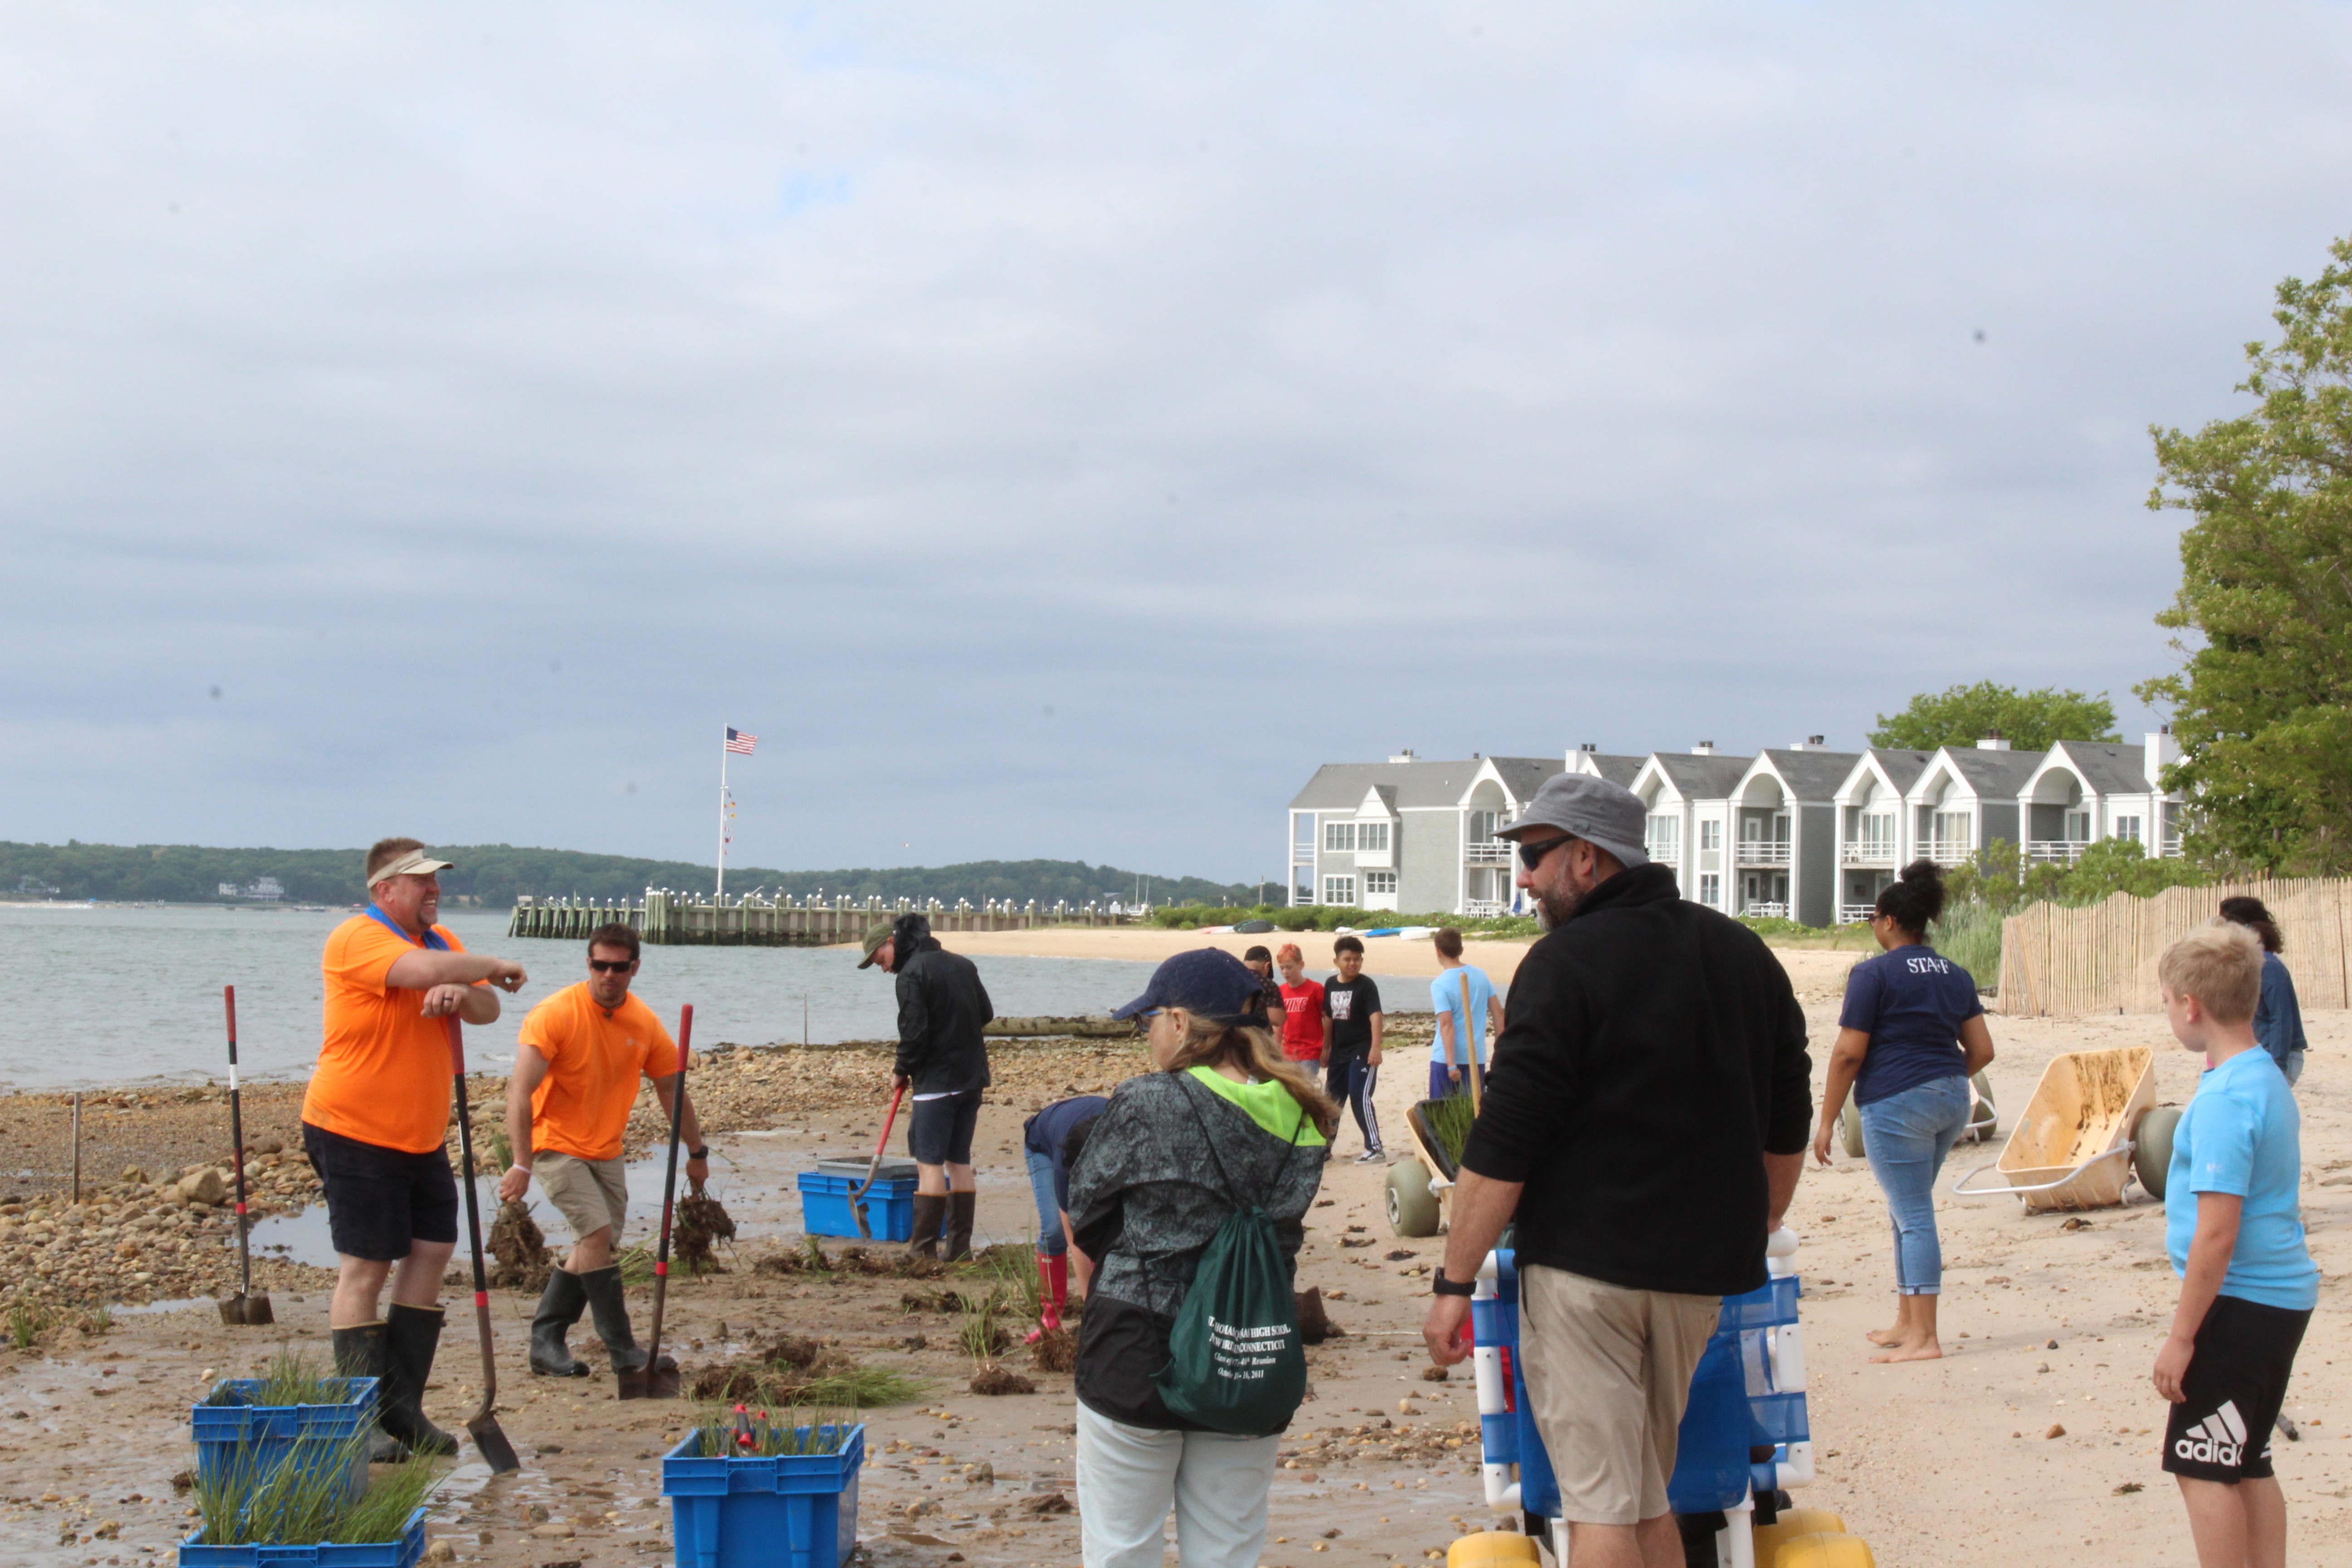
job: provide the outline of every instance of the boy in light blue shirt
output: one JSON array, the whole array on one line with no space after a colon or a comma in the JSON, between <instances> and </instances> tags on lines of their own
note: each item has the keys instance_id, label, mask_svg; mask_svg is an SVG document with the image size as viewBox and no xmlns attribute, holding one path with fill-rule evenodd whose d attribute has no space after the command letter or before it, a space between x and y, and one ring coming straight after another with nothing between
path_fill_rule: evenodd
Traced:
<instances>
[{"instance_id":1,"label":"boy in light blue shirt","mask_svg":"<svg viewBox=\"0 0 2352 1568\"><path fill-rule=\"evenodd\" d=\"M2183 1047L2206 1053L2209 1065L2176 1130L2166 1189L2168 1251L2183 1284L2172 1327L2153 1367L2154 1384L2172 1405L2161 1463L2181 1489L2201 1568L2284 1568L2287 1514L2272 1464L2271 1433L2283 1406L2294 1361L2317 1299L2318 1271L2308 1251L2299 1211L2299 1114L2287 1081L2252 1028L2263 976L2263 945L2250 929L2218 920L2169 947L2158 965L2168 1022Z\"/></svg>"},{"instance_id":2,"label":"boy in light blue shirt","mask_svg":"<svg viewBox=\"0 0 2352 1568\"><path fill-rule=\"evenodd\" d=\"M1486 1029L1490 1018L1497 1036L1503 1026L1503 1007L1491 982L1482 970L1463 963L1464 942L1459 930L1444 927L1433 933L1433 942L1441 964L1441 974L1433 981L1431 991L1437 1028L1430 1054L1428 1099L1435 1100L1467 1091L1469 1072L1484 1070Z\"/></svg>"}]
</instances>

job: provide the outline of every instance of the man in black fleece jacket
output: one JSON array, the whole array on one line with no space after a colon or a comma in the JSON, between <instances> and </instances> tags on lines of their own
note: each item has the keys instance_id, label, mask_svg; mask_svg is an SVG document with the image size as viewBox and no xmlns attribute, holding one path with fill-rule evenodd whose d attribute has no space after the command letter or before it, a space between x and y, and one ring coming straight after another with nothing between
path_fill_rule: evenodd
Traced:
<instances>
[{"instance_id":1,"label":"man in black fleece jacket","mask_svg":"<svg viewBox=\"0 0 2352 1568\"><path fill-rule=\"evenodd\" d=\"M922 914L909 913L869 931L860 969L877 964L895 975L900 1043L893 1073L894 1087L909 1089L908 1149L919 1170L908 1252L917 1257L936 1257L944 1216L948 1261L969 1254L977 1199L971 1148L984 1089L992 1080L983 1026L994 1017L991 1000L971 959L943 950Z\"/></svg>"},{"instance_id":2,"label":"man in black fleece jacket","mask_svg":"<svg viewBox=\"0 0 2352 1568\"><path fill-rule=\"evenodd\" d=\"M1784 970L1756 935L1727 917L1680 898L1672 869L1650 864L1641 847L1645 810L1633 794L1602 779L1564 773L1548 781L1507 836L1520 840L1520 885L1534 894L1549 932L1524 957L1513 980L1481 1112L1465 1147L1444 1268L1424 1335L1441 1365L1467 1355L1467 1290L1506 1224L1516 1219L1524 1360L1536 1419L1558 1475L1578 1568L1675 1568L1684 1555L1664 1494L1692 1373L1719 1315L1721 1299L1764 1284L1766 1242L1792 1197L1811 1128L1810 1065L1803 1018Z\"/></svg>"}]
</instances>

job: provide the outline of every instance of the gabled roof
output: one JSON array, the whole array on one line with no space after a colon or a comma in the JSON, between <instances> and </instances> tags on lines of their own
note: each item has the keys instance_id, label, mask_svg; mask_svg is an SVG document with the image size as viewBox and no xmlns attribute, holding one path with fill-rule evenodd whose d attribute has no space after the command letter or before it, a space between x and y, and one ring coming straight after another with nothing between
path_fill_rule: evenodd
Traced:
<instances>
[{"instance_id":1,"label":"gabled roof","mask_svg":"<svg viewBox=\"0 0 2352 1568\"><path fill-rule=\"evenodd\" d=\"M1654 764L1673 787L1685 801L1726 799L1732 793L1754 759L1747 756L1703 755L1657 752L1645 760L1645 766Z\"/></svg>"},{"instance_id":2,"label":"gabled roof","mask_svg":"<svg viewBox=\"0 0 2352 1568\"><path fill-rule=\"evenodd\" d=\"M1524 806L1545 780L1564 771L1562 764L1548 757L1496 757L1486 759L1514 802Z\"/></svg>"},{"instance_id":3,"label":"gabled roof","mask_svg":"<svg viewBox=\"0 0 2352 1568\"><path fill-rule=\"evenodd\" d=\"M1359 800L1357 810L1359 816L1362 816L1367 806L1377 802L1381 809L1379 814L1392 817L1396 815L1395 796L1397 791L1393 784L1376 784L1370 786Z\"/></svg>"},{"instance_id":4,"label":"gabled roof","mask_svg":"<svg viewBox=\"0 0 2352 1568\"><path fill-rule=\"evenodd\" d=\"M1841 798L1853 793L1864 773L1874 774L1897 799L1907 795L1926 769L1933 753L1924 751L1874 748L1858 754L1833 794Z\"/></svg>"},{"instance_id":5,"label":"gabled roof","mask_svg":"<svg viewBox=\"0 0 2352 1568\"><path fill-rule=\"evenodd\" d=\"M2047 754L2048 763L2072 766L2089 790L2101 794L2147 794L2149 787L2143 770L2145 749L2142 745L2099 742L2062 741Z\"/></svg>"},{"instance_id":6,"label":"gabled roof","mask_svg":"<svg viewBox=\"0 0 2352 1568\"><path fill-rule=\"evenodd\" d=\"M1378 786L1393 808L1456 807L1483 763L1477 759L1418 762L1396 763L1328 763L1322 765L1290 804L1291 809L1354 812L1360 805L1367 790Z\"/></svg>"},{"instance_id":7,"label":"gabled roof","mask_svg":"<svg viewBox=\"0 0 2352 1568\"><path fill-rule=\"evenodd\" d=\"M1981 800L2014 800L2046 753L1947 746L1935 754Z\"/></svg>"},{"instance_id":8,"label":"gabled roof","mask_svg":"<svg viewBox=\"0 0 2352 1568\"><path fill-rule=\"evenodd\" d=\"M1756 766L1768 767L1780 781L1789 796L1800 802L1829 802L1849 776L1862 754L1823 751L1766 749L1756 758Z\"/></svg>"},{"instance_id":9,"label":"gabled roof","mask_svg":"<svg viewBox=\"0 0 2352 1568\"><path fill-rule=\"evenodd\" d=\"M1575 753L1581 765L1592 773L1631 789L1647 758L1641 755L1613 754L1585 752Z\"/></svg>"}]
</instances>

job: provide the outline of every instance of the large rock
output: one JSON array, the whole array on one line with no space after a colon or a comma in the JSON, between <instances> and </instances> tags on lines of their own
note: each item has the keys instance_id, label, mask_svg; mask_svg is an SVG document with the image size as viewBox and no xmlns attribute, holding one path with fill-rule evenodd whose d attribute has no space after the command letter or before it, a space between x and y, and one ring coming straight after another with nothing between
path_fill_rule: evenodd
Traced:
<instances>
[{"instance_id":1,"label":"large rock","mask_svg":"<svg viewBox=\"0 0 2352 1568\"><path fill-rule=\"evenodd\" d=\"M217 1168L206 1167L183 1178L178 1184L179 1193L187 1203L207 1206L216 1206L226 1199L227 1190L226 1182Z\"/></svg>"}]
</instances>

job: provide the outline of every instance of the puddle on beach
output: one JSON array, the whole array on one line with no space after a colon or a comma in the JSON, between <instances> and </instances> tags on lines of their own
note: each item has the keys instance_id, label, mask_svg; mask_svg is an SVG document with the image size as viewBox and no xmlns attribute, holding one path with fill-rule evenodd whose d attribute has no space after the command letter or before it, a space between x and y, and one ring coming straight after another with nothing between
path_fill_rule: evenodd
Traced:
<instances>
[{"instance_id":1,"label":"puddle on beach","mask_svg":"<svg viewBox=\"0 0 2352 1568\"><path fill-rule=\"evenodd\" d=\"M803 1235L798 1174L814 1171L819 1159L870 1158L871 1148L859 1152L814 1142L796 1131L771 1130L732 1132L717 1142L709 1192L725 1205L743 1238ZM331 1268L336 1262L323 1203L256 1223L251 1237L255 1251L297 1263ZM657 1239L666 1152L630 1162L626 1169L630 1199L625 1247ZM528 1203L535 1221L558 1250L568 1245L569 1230L534 1182ZM498 1208L495 1179L478 1178L485 1241ZM1026 1166L976 1164L980 1178L1026 1182ZM460 1251L453 1267L467 1268L461 1219ZM688 1188L681 1157L678 1190L682 1196ZM989 1240L1027 1239L1026 1231L1020 1237L998 1237Z\"/></svg>"}]
</instances>

